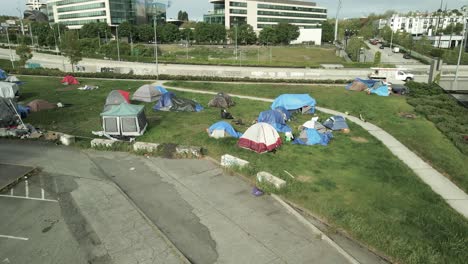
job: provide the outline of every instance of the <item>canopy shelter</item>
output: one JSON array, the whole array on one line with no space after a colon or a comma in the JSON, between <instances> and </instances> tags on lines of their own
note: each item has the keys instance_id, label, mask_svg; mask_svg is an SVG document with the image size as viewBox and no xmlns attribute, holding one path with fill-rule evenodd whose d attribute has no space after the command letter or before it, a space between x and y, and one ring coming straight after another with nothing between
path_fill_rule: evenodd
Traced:
<instances>
[{"instance_id":1,"label":"canopy shelter","mask_svg":"<svg viewBox=\"0 0 468 264\"><path fill-rule=\"evenodd\" d=\"M15 98L19 93L19 88L17 84L16 83L4 82L0 82L0 97L3 98Z\"/></svg>"},{"instance_id":2,"label":"canopy shelter","mask_svg":"<svg viewBox=\"0 0 468 264\"><path fill-rule=\"evenodd\" d=\"M344 117L340 116L334 116L329 118L322 124L326 127L334 131L339 130L349 129L349 128Z\"/></svg>"},{"instance_id":3,"label":"canopy shelter","mask_svg":"<svg viewBox=\"0 0 468 264\"><path fill-rule=\"evenodd\" d=\"M79 82L74 76L70 75L66 75L62 80L61 83L65 85L74 85L79 84Z\"/></svg>"},{"instance_id":4,"label":"canopy shelter","mask_svg":"<svg viewBox=\"0 0 468 264\"><path fill-rule=\"evenodd\" d=\"M148 125L146 117L144 111L144 106L140 105L135 105L124 103L122 103L119 105L111 108L111 109L100 114L102 118L103 128L105 133L112 136L139 136L143 135Z\"/></svg>"},{"instance_id":5,"label":"canopy shelter","mask_svg":"<svg viewBox=\"0 0 468 264\"><path fill-rule=\"evenodd\" d=\"M288 132L292 132L292 130L286 123L285 114L284 116L281 112L274 110L268 110L260 113L257 119L258 122L262 122L267 123L274 127L276 131L285 133Z\"/></svg>"},{"instance_id":6,"label":"canopy shelter","mask_svg":"<svg viewBox=\"0 0 468 264\"><path fill-rule=\"evenodd\" d=\"M235 105L235 103L229 95L223 92L218 92L220 93L216 94L214 98L209 101L208 106L213 107L223 108L227 108L231 107Z\"/></svg>"},{"instance_id":7,"label":"canopy shelter","mask_svg":"<svg viewBox=\"0 0 468 264\"><path fill-rule=\"evenodd\" d=\"M21 122L15 111L16 106L12 100L8 98L0 98L0 126L1 128L5 128L14 126L18 126Z\"/></svg>"},{"instance_id":8,"label":"canopy shelter","mask_svg":"<svg viewBox=\"0 0 468 264\"><path fill-rule=\"evenodd\" d=\"M275 128L270 125L266 123L256 123L247 129L247 130L238 141L238 146L244 148L252 150L258 153L262 153L274 150L279 147L282 143L281 139Z\"/></svg>"},{"instance_id":9,"label":"canopy shelter","mask_svg":"<svg viewBox=\"0 0 468 264\"><path fill-rule=\"evenodd\" d=\"M237 132L230 124L224 121L219 121L208 128L208 132L210 136L210 137L217 138L222 138L230 136L236 138L242 137L242 133Z\"/></svg>"},{"instance_id":10,"label":"canopy shelter","mask_svg":"<svg viewBox=\"0 0 468 264\"><path fill-rule=\"evenodd\" d=\"M169 92L164 94L163 94L159 101L158 102L153 108L154 111L166 111L187 112L199 112L203 110L203 107L195 101L188 99L176 97L175 93Z\"/></svg>"},{"instance_id":11,"label":"canopy shelter","mask_svg":"<svg viewBox=\"0 0 468 264\"><path fill-rule=\"evenodd\" d=\"M4 70L0 69L0 80L3 80L7 78L8 76L8 75Z\"/></svg>"},{"instance_id":12,"label":"canopy shelter","mask_svg":"<svg viewBox=\"0 0 468 264\"><path fill-rule=\"evenodd\" d=\"M57 105L41 99L37 99L32 101L28 104L27 105L29 108L31 112L38 112L40 111L54 109L58 107Z\"/></svg>"},{"instance_id":13,"label":"canopy shelter","mask_svg":"<svg viewBox=\"0 0 468 264\"><path fill-rule=\"evenodd\" d=\"M104 107L104 111L106 111L110 110L113 106L117 106L123 103L127 103L129 104L130 102L129 98L130 94L129 92L121 90L112 90L108 95L106 99L106 102Z\"/></svg>"},{"instance_id":14,"label":"canopy shelter","mask_svg":"<svg viewBox=\"0 0 468 264\"><path fill-rule=\"evenodd\" d=\"M303 114L306 113L315 113L316 100L307 94L283 94L276 98L272 104L271 107L273 110L279 107L283 107L285 109L289 111L296 111L300 110Z\"/></svg>"},{"instance_id":15,"label":"canopy shelter","mask_svg":"<svg viewBox=\"0 0 468 264\"><path fill-rule=\"evenodd\" d=\"M142 86L133 94L132 99L133 101L148 102L154 102L158 100L162 95L163 94L159 90L154 88L153 86L147 84Z\"/></svg>"},{"instance_id":16,"label":"canopy shelter","mask_svg":"<svg viewBox=\"0 0 468 264\"><path fill-rule=\"evenodd\" d=\"M21 81L15 76L8 76L5 80L5 82L16 83L20 83Z\"/></svg>"}]
</instances>

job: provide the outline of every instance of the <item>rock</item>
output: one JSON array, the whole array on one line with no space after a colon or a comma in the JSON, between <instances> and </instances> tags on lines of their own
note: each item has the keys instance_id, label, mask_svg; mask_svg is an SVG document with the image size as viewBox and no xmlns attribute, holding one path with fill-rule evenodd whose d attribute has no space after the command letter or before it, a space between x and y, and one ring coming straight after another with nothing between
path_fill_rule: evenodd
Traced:
<instances>
[{"instance_id":1,"label":"rock","mask_svg":"<svg viewBox=\"0 0 468 264\"><path fill-rule=\"evenodd\" d=\"M158 148L160 144L155 143L139 142L135 142L133 145L134 152L135 151L140 151L153 152L157 151Z\"/></svg>"},{"instance_id":2,"label":"rock","mask_svg":"<svg viewBox=\"0 0 468 264\"><path fill-rule=\"evenodd\" d=\"M74 143L75 143L75 136L64 134L60 136L60 141L63 145L68 146Z\"/></svg>"},{"instance_id":3,"label":"rock","mask_svg":"<svg viewBox=\"0 0 468 264\"><path fill-rule=\"evenodd\" d=\"M105 139L93 139L91 142L91 147L95 148L96 147L110 147L117 141L113 140Z\"/></svg>"},{"instance_id":4,"label":"rock","mask_svg":"<svg viewBox=\"0 0 468 264\"><path fill-rule=\"evenodd\" d=\"M176 153L179 155L191 155L195 157L200 158L203 156L201 147L187 146L177 146L176 149Z\"/></svg>"},{"instance_id":5,"label":"rock","mask_svg":"<svg viewBox=\"0 0 468 264\"><path fill-rule=\"evenodd\" d=\"M249 164L249 162L238 158L230 155L228 154L226 154L221 157L221 166L225 167L229 167L234 166L243 167Z\"/></svg>"},{"instance_id":6,"label":"rock","mask_svg":"<svg viewBox=\"0 0 468 264\"><path fill-rule=\"evenodd\" d=\"M283 188L286 184L286 181L275 176L267 172L262 171L257 173L257 181L260 182L266 181L274 186L278 189L279 189Z\"/></svg>"}]
</instances>

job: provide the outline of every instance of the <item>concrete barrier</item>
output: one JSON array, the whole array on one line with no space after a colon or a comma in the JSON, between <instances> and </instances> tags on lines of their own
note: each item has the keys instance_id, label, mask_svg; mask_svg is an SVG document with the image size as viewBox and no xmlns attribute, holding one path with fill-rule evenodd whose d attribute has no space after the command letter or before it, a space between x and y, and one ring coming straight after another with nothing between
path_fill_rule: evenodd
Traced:
<instances>
[{"instance_id":1,"label":"concrete barrier","mask_svg":"<svg viewBox=\"0 0 468 264\"><path fill-rule=\"evenodd\" d=\"M93 139L91 142L91 147L95 148L96 147L112 147L113 144L118 141L106 139Z\"/></svg>"},{"instance_id":2,"label":"concrete barrier","mask_svg":"<svg viewBox=\"0 0 468 264\"><path fill-rule=\"evenodd\" d=\"M135 142L133 146L134 151L145 151L152 152L157 151L158 148L160 144L155 143L139 142Z\"/></svg>"},{"instance_id":3,"label":"concrete barrier","mask_svg":"<svg viewBox=\"0 0 468 264\"><path fill-rule=\"evenodd\" d=\"M249 162L238 158L230 155L228 154L226 154L221 157L221 166L225 167L229 167L234 166L243 167L249 164Z\"/></svg>"},{"instance_id":4,"label":"concrete barrier","mask_svg":"<svg viewBox=\"0 0 468 264\"><path fill-rule=\"evenodd\" d=\"M286 181L275 176L267 172L262 171L257 173L257 181L259 182L263 182L265 181L271 184L277 188L277 189L281 189L282 188L286 185Z\"/></svg>"},{"instance_id":5,"label":"concrete barrier","mask_svg":"<svg viewBox=\"0 0 468 264\"><path fill-rule=\"evenodd\" d=\"M200 158L203 156L201 147L187 146L177 146L176 149L176 153L179 155L190 155L195 157Z\"/></svg>"}]
</instances>

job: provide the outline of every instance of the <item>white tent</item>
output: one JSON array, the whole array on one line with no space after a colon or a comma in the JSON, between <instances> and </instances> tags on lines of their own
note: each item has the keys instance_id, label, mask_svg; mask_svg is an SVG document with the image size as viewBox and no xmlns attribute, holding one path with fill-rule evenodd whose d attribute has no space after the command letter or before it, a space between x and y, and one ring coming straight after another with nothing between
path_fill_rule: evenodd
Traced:
<instances>
[{"instance_id":1,"label":"white tent","mask_svg":"<svg viewBox=\"0 0 468 264\"><path fill-rule=\"evenodd\" d=\"M281 139L279 135L274 127L267 123L257 123L248 128L247 130L239 140L238 142L238 146L255 151L255 152L260 153L271 151L279 147L282 143Z\"/></svg>"},{"instance_id":2,"label":"white tent","mask_svg":"<svg viewBox=\"0 0 468 264\"><path fill-rule=\"evenodd\" d=\"M161 92L150 85L142 85L133 95L132 100L136 101L147 102L154 102L158 100L161 96L162 94Z\"/></svg>"},{"instance_id":3,"label":"white tent","mask_svg":"<svg viewBox=\"0 0 468 264\"><path fill-rule=\"evenodd\" d=\"M10 83L19 82L21 81L15 76L9 76L4 80L7 82L12 82Z\"/></svg>"},{"instance_id":4,"label":"white tent","mask_svg":"<svg viewBox=\"0 0 468 264\"><path fill-rule=\"evenodd\" d=\"M15 98L19 90L18 85L14 83L6 82L0 82L0 97L5 98Z\"/></svg>"}]
</instances>

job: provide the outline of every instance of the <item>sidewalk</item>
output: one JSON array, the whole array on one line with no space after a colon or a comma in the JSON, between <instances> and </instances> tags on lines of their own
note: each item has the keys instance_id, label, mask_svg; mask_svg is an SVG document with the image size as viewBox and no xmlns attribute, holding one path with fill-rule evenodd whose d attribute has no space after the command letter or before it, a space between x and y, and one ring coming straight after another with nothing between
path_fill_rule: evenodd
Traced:
<instances>
[{"instance_id":1,"label":"sidewalk","mask_svg":"<svg viewBox=\"0 0 468 264\"><path fill-rule=\"evenodd\" d=\"M431 187L433 191L440 195L451 207L468 219L468 195L465 193L448 179L436 170L391 135L379 127L368 122L364 122L356 117L347 115L344 113L329 109L320 107L316 107L317 110L328 114L345 116L349 120L360 126L384 144L391 152L411 169L424 182ZM191 89L170 87L164 87L173 90L188 92L214 95L218 93L215 92L203 91ZM235 94L230 94L231 96L250 100L269 102L273 102L273 99L239 95ZM156 85L162 85L163 81L158 81Z\"/></svg>"}]
</instances>

